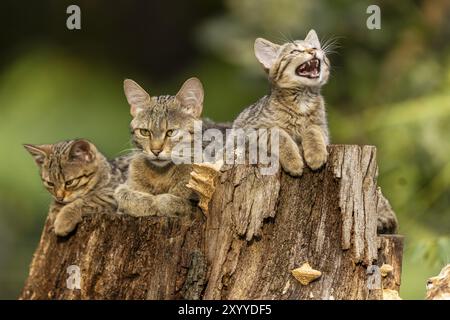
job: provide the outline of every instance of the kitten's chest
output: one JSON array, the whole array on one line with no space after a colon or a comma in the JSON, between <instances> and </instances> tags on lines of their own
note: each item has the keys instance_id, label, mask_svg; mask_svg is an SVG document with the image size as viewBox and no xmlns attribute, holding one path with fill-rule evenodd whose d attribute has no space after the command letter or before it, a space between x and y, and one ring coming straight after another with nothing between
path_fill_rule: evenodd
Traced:
<instances>
[{"instance_id":1,"label":"kitten's chest","mask_svg":"<svg viewBox=\"0 0 450 320\"><path fill-rule=\"evenodd\" d=\"M323 117L322 106L319 99L319 101L302 102L296 105L282 106L273 106L274 112L275 122L279 124L280 127L284 129L298 142L300 142L303 135L311 126L316 125L321 126L324 121Z\"/></svg>"},{"instance_id":2,"label":"kitten's chest","mask_svg":"<svg viewBox=\"0 0 450 320\"><path fill-rule=\"evenodd\" d=\"M144 157L140 158L135 158L132 162L130 166L129 172L128 183L132 189L142 192L148 193L155 194L167 193L168 190L172 181L171 177L170 172L160 173L150 167Z\"/></svg>"},{"instance_id":3,"label":"kitten's chest","mask_svg":"<svg viewBox=\"0 0 450 320\"><path fill-rule=\"evenodd\" d=\"M289 109L283 108L285 109L277 109L273 114L273 122L279 127L283 129L292 137L296 140L300 141L303 134L311 124L311 118L308 114L304 114L295 110Z\"/></svg>"},{"instance_id":4,"label":"kitten's chest","mask_svg":"<svg viewBox=\"0 0 450 320\"><path fill-rule=\"evenodd\" d=\"M133 180L137 182L136 187L140 191L153 194L159 194L168 193L170 187L173 183L172 179L170 174L166 173L164 174L160 174L156 173L151 170L147 170L134 177L136 178Z\"/></svg>"}]
</instances>

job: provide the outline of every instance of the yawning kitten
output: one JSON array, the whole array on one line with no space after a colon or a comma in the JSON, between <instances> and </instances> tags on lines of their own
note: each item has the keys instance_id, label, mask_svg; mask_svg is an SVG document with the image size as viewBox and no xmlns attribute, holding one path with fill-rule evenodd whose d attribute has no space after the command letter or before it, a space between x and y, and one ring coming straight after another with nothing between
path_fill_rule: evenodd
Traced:
<instances>
[{"instance_id":1,"label":"yawning kitten","mask_svg":"<svg viewBox=\"0 0 450 320\"><path fill-rule=\"evenodd\" d=\"M256 39L254 48L256 57L267 71L271 85L271 93L244 110L233 123L233 128L279 128L280 149L279 153L280 163L284 170L294 176L301 176L304 166L303 158L311 169L318 169L326 162L328 154L326 146L330 143L323 97L320 94L320 88L328 81L330 66L330 62L321 46L315 30L311 30L304 40L299 40L280 45L275 44L261 38Z\"/></svg>"}]
</instances>

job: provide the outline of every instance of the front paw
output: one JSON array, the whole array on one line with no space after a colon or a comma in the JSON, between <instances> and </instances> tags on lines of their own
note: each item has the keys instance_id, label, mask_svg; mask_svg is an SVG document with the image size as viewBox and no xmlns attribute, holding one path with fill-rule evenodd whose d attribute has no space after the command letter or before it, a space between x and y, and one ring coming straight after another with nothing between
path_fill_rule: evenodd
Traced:
<instances>
[{"instance_id":1,"label":"front paw","mask_svg":"<svg viewBox=\"0 0 450 320\"><path fill-rule=\"evenodd\" d=\"M115 189L114 193L114 197L117 203L117 213L124 214L138 217L141 216L148 215L143 212L148 209L141 204L142 196L135 191L129 188L128 184L121 184Z\"/></svg>"},{"instance_id":2,"label":"front paw","mask_svg":"<svg viewBox=\"0 0 450 320\"><path fill-rule=\"evenodd\" d=\"M323 166L327 161L328 155L328 153L326 149L322 149L324 150L317 150L305 152L305 160L308 165L312 170L316 170Z\"/></svg>"},{"instance_id":3,"label":"front paw","mask_svg":"<svg viewBox=\"0 0 450 320\"><path fill-rule=\"evenodd\" d=\"M78 219L74 219L71 217L69 217L64 214L59 214L56 218L56 219L54 223L54 231L56 235L61 236L66 236L75 229L77 225L80 221Z\"/></svg>"},{"instance_id":4,"label":"front paw","mask_svg":"<svg viewBox=\"0 0 450 320\"><path fill-rule=\"evenodd\" d=\"M128 187L124 184L120 184L115 190L114 193L114 197L117 203L117 211L125 213L127 211L124 207L127 202L129 191Z\"/></svg>"},{"instance_id":5,"label":"front paw","mask_svg":"<svg viewBox=\"0 0 450 320\"><path fill-rule=\"evenodd\" d=\"M128 192L129 189L128 188L126 184L120 184L114 191L114 197L116 200L118 202L126 199Z\"/></svg>"},{"instance_id":6,"label":"front paw","mask_svg":"<svg viewBox=\"0 0 450 320\"><path fill-rule=\"evenodd\" d=\"M290 176L298 177L302 175L304 166L303 161L300 160L302 159L294 159L296 158L285 161L281 163L283 170L287 172Z\"/></svg>"}]
</instances>

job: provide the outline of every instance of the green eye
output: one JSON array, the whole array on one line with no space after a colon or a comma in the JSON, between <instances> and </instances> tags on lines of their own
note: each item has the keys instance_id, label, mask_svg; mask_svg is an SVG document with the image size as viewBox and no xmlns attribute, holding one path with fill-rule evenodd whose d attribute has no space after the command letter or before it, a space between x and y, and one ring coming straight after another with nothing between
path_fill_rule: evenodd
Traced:
<instances>
[{"instance_id":1,"label":"green eye","mask_svg":"<svg viewBox=\"0 0 450 320\"><path fill-rule=\"evenodd\" d=\"M168 130L166 133L166 134L168 137L172 137L176 135L178 132L178 130L174 129L170 129L172 130Z\"/></svg>"},{"instance_id":2,"label":"green eye","mask_svg":"<svg viewBox=\"0 0 450 320\"><path fill-rule=\"evenodd\" d=\"M139 129L139 134L142 136L146 137L150 136L150 131L146 129Z\"/></svg>"}]
</instances>

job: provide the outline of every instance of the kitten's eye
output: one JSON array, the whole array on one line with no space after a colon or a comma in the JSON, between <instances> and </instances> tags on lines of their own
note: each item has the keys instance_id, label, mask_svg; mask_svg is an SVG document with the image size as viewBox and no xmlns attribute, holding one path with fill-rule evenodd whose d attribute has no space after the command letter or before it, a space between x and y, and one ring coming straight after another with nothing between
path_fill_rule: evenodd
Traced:
<instances>
[{"instance_id":1,"label":"kitten's eye","mask_svg":"<svg viewBox=\"0 0 450 320\"><path fill-rule=\"evenodd\" d=\"M54 187L54 183L53 183L49 181L46 181L45 179L44 184L48 187Z\"/></svg>"},{"instance_id":2,"label":"kitten's eye","mask_svg":"<svg viewBox=\"0 0 450 320\"><path fill-rule=\"evenodd\" d=\"M139 134L145 137L151 136L150 135L150 131L146 129L139 129Z\"/></svg>"},{"instance_id":3,"label":"kitten's eye","mask_svg":"<svg viewBox=\"0 0 450 320\"><path fill-rule=\"evenodd\" d=\"M303 50L295 49L291 51L290 54L298 53L302 53L305 51Z\"/></svg>"},{"instance_id":4,"label":"kitten's eye","mask_svg":"<svg viewBox=\"0 0 450 320\"><path fill-rule=\"evenodd\" d=\"M74 186L76 185L79 179L71 179L73 180L69 180L65 182L65 186L67 187Z\"/></svg>"},{"instance_id":5,"label":"kitten's eye","mask_svg":"<svg viewBox=\"0 0 450 320\"><path fill-rule=\"evenodd\" d=\"M171 129L170 131L169 129L166 133L166 134L168 137L172 137L176 135L178 132L178 130L176 129Z\"/></svg>"}]
</instances>

